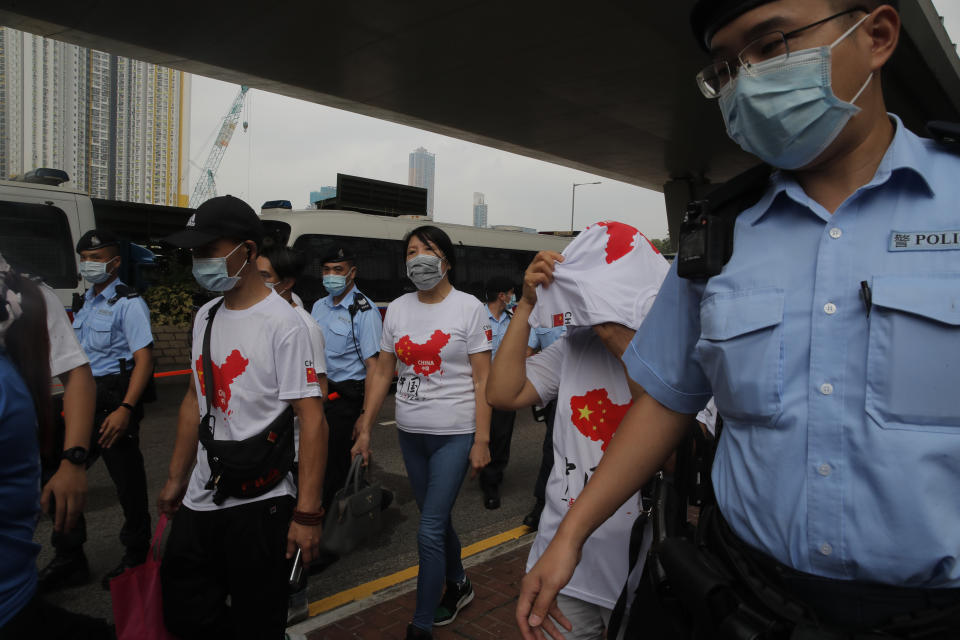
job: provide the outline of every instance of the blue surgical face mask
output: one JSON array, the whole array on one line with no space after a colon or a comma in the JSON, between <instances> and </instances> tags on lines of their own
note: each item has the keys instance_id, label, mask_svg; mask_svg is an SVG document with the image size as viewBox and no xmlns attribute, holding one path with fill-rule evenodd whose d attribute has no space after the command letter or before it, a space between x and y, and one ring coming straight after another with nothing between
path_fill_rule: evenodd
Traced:
<instances>
[{"instance_id":1,"label":"blue surgical face mask","mask_svg":"<svg viewBox=\"0 0 960 640\"><path fill-rule=\"evenodd\" d=\"M94 284L98 284L108 281L113 274L107 271L107 265L114 260L112 259L106 262L92 261L82 261L80 264L80 275L89 283Z\"/></svg>"},{"instance_id":2,"label":"blue surgical face mask","mask_svg":"<svg viewBox=\"0 0 960 640\"><path fill-rule=\"evenodd\" d=\"M517 305L517 299L515 294L511 294L510 300L508 301L506 305L508 309L512 309L516 307Z\"/></svg>"},{"instance_id":3,"label":"blue surgical face mask","mask_svg":"<svg viewBox=\"0 0 960 640\"><path fill-rule=\"evenodd\" d=\"M738 75L721 90L719 102L728 134L744 150L775 167L789 170L801 168L814 161L836 138L852 116L861 110L854 104L870 82L872 72L850 103L843 101L834 94L831 84L831 50L856 30L869 15L862 18L831 45L798 51L740 69Z\"/></svg>"},{"instance_id":4,"label":"blue surgical face mask","mask_svg":"<svg viewBox=\"0 0 960 640\"><path fill-rule=\"evenodd\" d=\"M243 246L242 242L234 248L227 256L216 258L194 258L192 271L195 278L200 285L206 289L216 292L225 292L231 290L240 280L240 274L250 261L245 262L238 272L231 277L228 272L226 261L236 250Z\"/></svg>"},{"instance_id":5,"label":"blue surgical face mask","mask_svg":"<svg viewBox=\"0 0 960 640\"><path fill-rule=\"evenodd\" d=\"M322 280L324 286L328 293L335 297L343 293L347 285L347 279L345 275L328 274L323 276Z\"/></svg>"},{"instance_id":6,"label":"blue surgical face mask","mask_svg":"<svg viewBox=\"0 0 960 640\"><path fill-rule=\"evenodd\" d=\"M406 264L407 276L419 290L423 291L432 289L441 281L445 273L442 268L442 259L435 255L421 254L407 260Z\"/></svg>"},{"instance_id":7,"label":"blue surgical face mask","mask_svg":"<svg viewBox=\"0 0 960 640\"><path fill-rule=\"evenodd\" d=\"M270 289L276 292L277 294L282 296L288 289L277 289L276 286L280 283L267 282L263 283Z\"/></svg>"}]
</instances>

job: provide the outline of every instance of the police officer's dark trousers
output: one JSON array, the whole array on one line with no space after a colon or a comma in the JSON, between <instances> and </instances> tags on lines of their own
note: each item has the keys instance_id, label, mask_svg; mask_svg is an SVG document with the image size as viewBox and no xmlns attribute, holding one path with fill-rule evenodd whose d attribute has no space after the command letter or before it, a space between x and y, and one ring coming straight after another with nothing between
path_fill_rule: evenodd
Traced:
<instances>
[{"instance_id":1,"label":"police officer's dark trousers","mask_svg":"<svg viewBox=\"0 0 960 640\"><path fill-rule=\"evenodd\" d=\"M329 381L329 395L338 394L335 399L327 399L324 405L325 416L328 424L328 454L323 489L323 507L328 509L336 492L343 488L351 463L350 451L354 443L353 430L356 422L363 410L364 392L364 380L347 380L339 382Z\"/></svg>"},{"instance_id":2,"label":"police officer's dark trousers","mask_svg":"<svg viewBox=\"0 0 960 640\"><path fill-rule=\"evenodd\" d=\"M91 466L98 457L102 456L115 487L124 516L124 523L120 532L120 540L132 558L142 560L149 547L151 528L144 461L139 445L139 426L144 414L142 402L137 404L131 414L126 432L109 448L103 448L98 445L99 429L106 417L120 406L129 382L129 376L117 374L96 377L97 399L87 467ZM69 532L53 532L51 541L58 555L68 555L80 552L87 537L85 520L81 514L75 527ZM47 469L45 481L55 470Z\"/></svg>"},{"instance_id":3,"label":"police officer's dark trousers","mask_svg":"<svg viewBox=\"0 0 960 640\"><path fill-rule=\"evenodd\" d=\"M542 451L541 462L534 488L534 496L540 503L545 503L545 491L554 462L553 436L554 422L556 412L557 402L555 398L543 408L546 429L542 445Z\"/></svg>"},{"instance_id":4,"label":"police officer's dark trousers","mask_svg":"<svg viewBox=\"0 0 960 640\"><path fill-rule=\"evenodd\" d=\"M480 471L480 485L485 494L499 495L499 488L502 483L504 472L509 460L510 448L516 415L516 411L503 411L494 408L491 415L490 434L490 452L491 460L489 464Z\"/></svg>"},{"instance_id":5,"label":"police officer's dark trousers","mask_svg":"<svg viewBox=\"0 0 960 640\"><path fill-rule=\"evenodd\" d=\"M181 506L175 514L161 565L161 582L165 623L168 630L183 640L282 640L286 626L289 576L291 564L285 557L288 533L295 500L287 494L214 510L200 511Z\"/></svg>"}]
</instances>

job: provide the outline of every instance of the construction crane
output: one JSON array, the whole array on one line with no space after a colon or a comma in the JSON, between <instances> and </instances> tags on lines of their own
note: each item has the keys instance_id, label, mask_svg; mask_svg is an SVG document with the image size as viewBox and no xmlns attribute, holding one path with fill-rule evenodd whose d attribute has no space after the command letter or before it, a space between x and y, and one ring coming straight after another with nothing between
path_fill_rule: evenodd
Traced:
<instances>
[{"instance_id":1,"label":"construction crane","mask_svg":"<svg viewBox=\"0 0 960 640\"><path fill-rule=\"evenodd\" d=\"M229 110L223 119L219 130L190 199L189 206L194 209L207 200L217 195L215 180L216 174L239 121L249 87L241 85L240 89L233 101ZM242 126L245 132L248 127L248 122L244 121Z\"/></svg>"}]
</instances>

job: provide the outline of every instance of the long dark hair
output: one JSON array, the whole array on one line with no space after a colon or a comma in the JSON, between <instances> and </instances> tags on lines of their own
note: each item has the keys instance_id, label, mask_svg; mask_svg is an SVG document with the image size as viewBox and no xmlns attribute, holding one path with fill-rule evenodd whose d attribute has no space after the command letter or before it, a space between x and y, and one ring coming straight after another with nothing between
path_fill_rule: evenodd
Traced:
<instances>
[{"instance_id":1,"label":"long dark hair","mask_svg":"<svg viewBox=\"0 0 960 640\"><path fill-rule=\"evenodd\" d=\"M452 285L453 281L452 272L455 272L456 263L455 248L449 236L440 228L430 225L425 225L416 228L407 233L403 239L404 249L404 260L406 260L406 250L412 237L416 237L423 243L428 246L433 246L440 251L448 262L449 266L448 278Z\"/></svg>"},{"instance_id":2,"label":"long dark hair","mask_svg":"<svg viewBox=\"0 0 960 640\"><path fill-rule=\"evenodd\" d=\"M54 426L50 391L51 377L49 362L50 345L46 320L46 307L43 295L38 285L28 278L13 271L8 271L3 276L4 285L10 290L20 294L22 315L10 325L4 337L5 349L24 381L32 398L38 422L41 453L48 455L52 452Z\"/></svg>"}]
</instances>

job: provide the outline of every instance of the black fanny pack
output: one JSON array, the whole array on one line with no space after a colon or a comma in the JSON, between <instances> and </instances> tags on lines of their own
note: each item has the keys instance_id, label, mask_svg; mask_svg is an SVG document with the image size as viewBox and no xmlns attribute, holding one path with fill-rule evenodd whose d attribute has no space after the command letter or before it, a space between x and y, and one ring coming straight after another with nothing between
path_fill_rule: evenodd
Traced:
<instances>
[{"instance_id":1,"label":"black fanny pack","mask_svg":"<svg viewBox=\"0 0 960 640\"><path fill-rule=\"evenodd\" d=\"M218 506L228 497L247 499L261 496L281 482L292 468L295 454L293 421L294 417L293 408L289 406L261 432L242 440L218 440L214 439L215 417L211 414L214 406L213 369L210 353L210 342L214 315L224 301L220 300L209 311L202 347L203 377L207 411L199 426L199 438L206 451L211 474L205 488L214 491L213 500Z\"/></svg>"}]
</instances>

